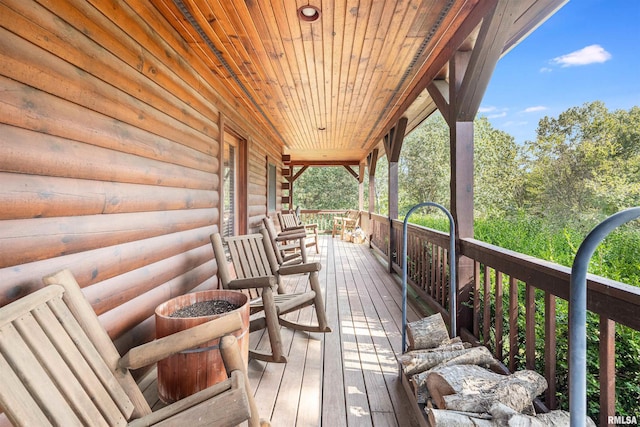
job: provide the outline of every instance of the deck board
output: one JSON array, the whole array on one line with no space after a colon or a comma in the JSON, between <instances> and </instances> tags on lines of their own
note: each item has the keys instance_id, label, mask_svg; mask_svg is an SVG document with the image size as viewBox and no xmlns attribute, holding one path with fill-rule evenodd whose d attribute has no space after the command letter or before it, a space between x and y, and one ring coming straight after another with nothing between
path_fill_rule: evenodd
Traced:
<instances>
[{"instance_id":1,"label":"deck board","mask_svg":"<svg viewBox=\"0 0 640 427\"><path fill-rule=\"evenodd\" d=\"M333 332L329 334L311 333L281 329L287 364L268 363L254 360L249 362L248 374L261 417L270 419L274 426L419 426L400 379L396 355L401 352L401 291L396 278L389 275L386 268L366 245L358 245L327 236L320 236L320 255L309 249L309 258L322 263L320 281L323 287L329 324ZM305 276L299 275L286 278L284 282L288 292L299 291L309 285ZM309 307L286 316L301 322L316 322L314 308ZM263 332L251 334L250 346L268 349L268 337ZM146 395L153 401L155 384L145 378ZM419 316L408 306L408 321L416 320Z\"/></svg>"}]
</instances>

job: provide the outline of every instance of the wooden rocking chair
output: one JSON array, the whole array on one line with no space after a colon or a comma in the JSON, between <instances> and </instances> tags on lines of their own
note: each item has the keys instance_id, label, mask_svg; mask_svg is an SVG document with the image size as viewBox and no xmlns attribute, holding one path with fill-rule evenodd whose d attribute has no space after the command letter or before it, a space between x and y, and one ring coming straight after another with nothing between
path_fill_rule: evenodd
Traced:
<instances>
[{"instance_id":1,"label":"wooden rocking chair","mask_svg":"<svg viewBox=\"0 0 640 427\"><path fill-rule=\"evenodd\" d=\"M47 286L12 303L0 308L0 406L14 426L151 426L227 426L250 420L249 425L256 426L260 424L237 341L230 333L243 327L240 314L225 316L190 329L153 341L130 350L124 357L120 357L116 348L83 295L71 272L65 270L44 279ZM222 336L220 347L226 368L231 378L156 411L152 412L129 370L149 365L172 354L203 344Z\"/></svg>"},{"instance_id":2,"label":"wooden rocking chair","mask_svg":"<svg viewBox=\"0 0 640 427\"><path fill-rule=\"evenodd\" d=\"M250 325L250 332L267 328L272 353L250 350L248 356L260 360L285 364L286 358L283 353L280 326L285 326L295 330L314 332L332 332L328 326L318 273L321 267L320 263L305 263L293 265L279 265L266 230L262 229L259 234L228 237L226 241L236 278L231 275L221 236L217 233L210 236L218 268L218 276L224 289L246 290L252 298L250 305L252 314ZM280 275L308 273L311 290L301 293L282 293L282 289L278 286ZM310 305L314 305L319 325L306 325L292 322L283 318L285 314L299 310Z\"/></svg>"},{"instance_id":3,"label":"wooden rocking chair","mask_svg":"<svg viewBox=\"0 0 640 427\"><path fill-rule=\"evenodd\" d=\"M263 225L271 242L278 260L278 264L283 265L289 265L307 262L306 247L305 243L306 233L302 230L297 229L290 231L286 231L278 233L272 219L268 216L263 218Z\"/></svg>"},{"instance_id":4,"label":"wooden rocking chair","mask_svg":"<svg viewBox=\"0 0 640 427\"><path fill-rule=\"evenodd\" d=\"M305 247L311 247L315 245L316 251L319 255L318 234L318 224L303 224L299 217L299 214L293 213L286 213L278 212L277 215L282 232L288 232L296 230L304 230L306 234L306 240Z\"/></svg>"}]
</instances>

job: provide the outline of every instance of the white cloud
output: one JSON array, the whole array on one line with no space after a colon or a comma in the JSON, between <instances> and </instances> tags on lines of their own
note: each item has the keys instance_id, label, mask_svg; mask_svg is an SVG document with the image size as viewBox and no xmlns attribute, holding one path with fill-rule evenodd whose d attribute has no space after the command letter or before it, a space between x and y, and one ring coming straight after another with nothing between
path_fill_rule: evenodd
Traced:
<instances>
[{"instance_id":1,"label":"white cloud","mask_svg":"<svg viewBox=\"0 0 640 427\"><path fill-rule=\"evenodd\" d=\"M496 110L496 107L490 106L488 107L480 107L478 111L480 113L488 113Z\"/></svg>"},{"instance_id":2,"label":"white cloud","mask_svg":"<svg viewBox=\"0 0 640 427\"><path fill-rule=\"evenodd\" d=\"M577 66L586 65L594 63L602 63L608 61L612 57L610 53L600 46L596 44L585 47L582 49L554 58L551 62L562 67Z\"/></svg>"},{"instance_id":3,"label":"white cloud","mask_svg":"<svg viewBox=\"0 0 640 427\"><path fill-rule=\"evenodd\" d=\"M551 72L553 71L552 68L546 67L544 67L540 69L540 72L543 73Z\"/></svg>"},{"instance_id":4,"label":"white cloud","mask_svg":"<svg viewBox=\"0 0 640 427\"><path fill-rule=\"evenodd\" d=\"M533 107L529 107L523 110L524 113L529 113L543 111L547 109L547 107L543 106L531 106Z\"/></svg>"},{"instance_id":5,"label":"white cloud","mask_svg":"<svg viewBox=\"0 0 640 427\"><path fill-rule=\"evenodd\" d=\"M503 127L512 127L519 126L517 127L523 126L528 124L528 122L524 121L508 121L502 124Z\"/></svg>"},{"instance_id":6,"label":"white cloud","mask_svg":"<svg viewBox=\"0 0 640 427\"><path fill-rule=\"evenodd\" d=\"M507 116L507 112L496 113L498 114L488 115L487 117L488 119L492 119L505 117Z\"/></svg>"}]
</instances>

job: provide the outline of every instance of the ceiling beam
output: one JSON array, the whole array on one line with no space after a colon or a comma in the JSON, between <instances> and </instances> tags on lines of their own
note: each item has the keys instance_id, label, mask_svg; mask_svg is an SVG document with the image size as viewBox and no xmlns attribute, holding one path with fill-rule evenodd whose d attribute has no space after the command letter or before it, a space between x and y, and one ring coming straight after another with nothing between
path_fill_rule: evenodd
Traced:
<instances>
[{"instance_id":1,"label":"ceiling beam","mask_svg":"<svg viewBox=\"0 0 640 427\"><path fill-rule=\"evenodd\" d=\"M369 172L369 176L375 176L375 172L377 164L379 150L377 148L371 151L367 157L367 165Z\"/></svg>"},{"instance_id":2,"label":"ceiling beam","mask_svg":"<svg viewBox=\"0 0 640 427\"><path fill-rule=\"evenodd\" d=\"M385 152L387 156L387 160L390 162L398 162L405 134L408 121L407 117L402 117L384 138L384 142Z\"/></svg>"},{"instance_id":3,"label":"ceiling beam","mask_svg":"<svg viewBox=\"0 0 640 427\"><path fill-rule=\"evenodd\" d=\"M292 166L355 166L359 165L360 161L358 160L335 160L337 161L325 160L291 160L289 164Z\"/></svg>"},{"instance_id":4,"label":"ceiling beam","mask_svg":"<svg viewBox=\"0 0 640 427\"><path fill-rule=\"evenodd\" d=\"M293 182L297 179L300 178L300 174L301 175L306 171L309 166L303 166L291 179L287 178L290 181L288 182Z\"/></svg>"},{"instance_id":5,"label":"ceiling beam","mask_svg":"<svg viewBox=\"0 0 640 427\"><path fill-rule=\"evenodd\" d=\"M449 125L451 126L450 120L449 89L449 83L445 80L434 80L426 87L432 99L436 105L438 109Z\"/></svg>"},{"instance_id":6,"label":"ceiling beam","mask_svg":"<svg viewBox=\"0 0 640 427\"><path fill-rule=\"evenodd\" d=\"M397 105L394 113L388 117L386 126L370 141L380 141L390 128L391 124L396 123L398 119L402 116L415 100L428 86L452 57L457 50L487 14L491 12L498 0L485 0L477 3L468 2L462 10L463 14L467 12L466 8L473 8L459 26L452 37L438 50L433 59L429 58L431 65L427 71L420 78L412 90L408 92L403 102Z\"/></svg>"},{"instance_id":7,"label":"ceiling beam","mask_svg":"<svg viewBox=\"0 0 640 427\"><path fill-rule=\"evenodd\" d=\"M456 121L473 121L476 115L496 65L501 56L515 20L520 16L524 7L528 2L521 0L498 0L497 4L489 14L484 18L474 47L460 87L456 97Z\"/></svg>"},{"instance_id":8,"label":"ceiling beam","mask_svg":"<svg viewBox=\"0 0 640 427\"><path fill-rule=\"evenodd\" d=\"M359 180L359 176L350 166L344 165L343 165L346 170L357 180Z\"/></svg>"}]
</instances>

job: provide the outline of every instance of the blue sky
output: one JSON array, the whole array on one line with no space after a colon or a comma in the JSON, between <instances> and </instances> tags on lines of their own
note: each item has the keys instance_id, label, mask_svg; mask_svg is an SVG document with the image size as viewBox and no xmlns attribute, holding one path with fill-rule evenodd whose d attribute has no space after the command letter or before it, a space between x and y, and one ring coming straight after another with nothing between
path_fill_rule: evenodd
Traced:
<instances>
[{"instance_id":1,"label":"blue sky","mask_svg":"<svg viewBox=\"0 0 640 427\"><path fill-rule=\"evenodd\" d=\"M518 143L535 140L538 121L545 116L556 117L567 109L597 100L603 101L609 110L622 109L628 110L633 106L640 106L640 0L571 0L499 61L484 97L478 115L487 117L494 127L512 135Z\"/></svg>"}]
</instances>

